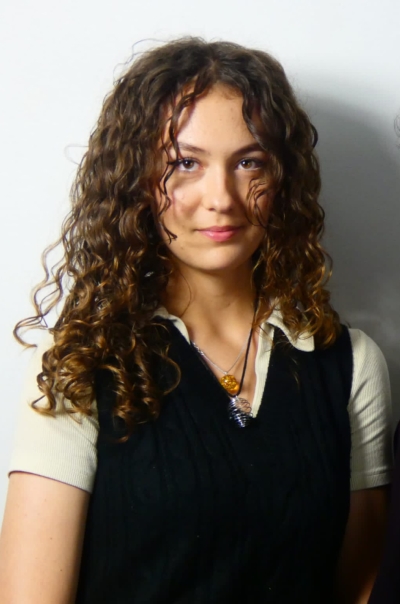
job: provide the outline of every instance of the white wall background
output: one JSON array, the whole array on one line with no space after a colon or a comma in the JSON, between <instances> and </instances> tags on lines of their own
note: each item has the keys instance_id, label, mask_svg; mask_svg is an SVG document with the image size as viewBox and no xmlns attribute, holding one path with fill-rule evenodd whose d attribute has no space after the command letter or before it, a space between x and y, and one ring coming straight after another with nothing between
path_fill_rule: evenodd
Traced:
<instances>
[{"instance_id":1,"label":"white wall background","mask_svg":"<svg viewBox=\"0 0 400 604\"><path fill-rule=\"evenodd\" d=\"M209 39L222 38L271 51L282 63L320 133L319 152L324 180L323 201L328 217L326 242L335 260L335 276L332 284L333 298L344 320L367 331L381 346L389 364L395 401L400 412L400 151L394 129L395 116L400 113L400 0L187 0L2 0L0 7L0 181L1 225L0 406L0 518L7 485L6 473L23 375L30 353L22 353L10 334L16 321L30 313L29 295L31 287L42 277L39 261L43 248L58 236L60 221L68 206L68 192L74 171L74 162L79 159L104 97L121 65L131 56L134 43L151 39L163 41L185 34L199 35ZM146 41L136 45L139 50L153 43Z\"/></svg>"}]
</instances>

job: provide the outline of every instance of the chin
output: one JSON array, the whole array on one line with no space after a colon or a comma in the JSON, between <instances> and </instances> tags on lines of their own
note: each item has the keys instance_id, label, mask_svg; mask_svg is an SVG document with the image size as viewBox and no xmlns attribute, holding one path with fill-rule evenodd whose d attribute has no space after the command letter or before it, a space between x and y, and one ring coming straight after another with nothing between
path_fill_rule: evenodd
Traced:
<instances>
[{"instance_id":1,"label":"chin","mask_svg":"<svg viewBox=\"0 0 400 604\"><path fill-rule=\"evenodd\" d=\"M252 267L252 258L251 256L247 258L240 258L220 259L219 261L215 258L209 261L188 263L184 263L187 269L215 275L219 274L223 275L229 272L242 270L249 271Z\"/></svg>"}]
</instances>

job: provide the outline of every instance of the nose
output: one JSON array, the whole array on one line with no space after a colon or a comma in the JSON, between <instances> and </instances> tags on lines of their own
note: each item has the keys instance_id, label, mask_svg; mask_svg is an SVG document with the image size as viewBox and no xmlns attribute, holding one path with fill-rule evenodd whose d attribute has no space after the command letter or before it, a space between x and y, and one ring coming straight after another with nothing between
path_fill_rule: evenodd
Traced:
<instances>
[{"instance_id":1,"label":"nose","mask_svg":"<svg viewBox=\"0 0 400 604\"><path fill-rule=\"evenodd\" d=\"M204 181L205 188L203 197L205 206L208 210L223 213L228 213L233 209L237 200L237 194L234 177L229 170L223 167L215 167L214 169L209 171Z\"/></svg>"}]
</instances>

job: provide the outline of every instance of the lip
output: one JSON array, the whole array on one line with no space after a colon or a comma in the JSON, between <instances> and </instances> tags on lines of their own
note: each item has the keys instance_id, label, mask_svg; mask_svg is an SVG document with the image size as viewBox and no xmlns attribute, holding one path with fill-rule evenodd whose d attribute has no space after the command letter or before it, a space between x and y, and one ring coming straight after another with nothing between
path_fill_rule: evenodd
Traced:
<instances>
[{"instance_id":1,"label":"lip","mask_svg":"<svg viewBox=\"0 0 400 604\"><path fill-rule=\"evenodd\" d=\"M215 241L220 242L226 241L230 239L236 235L240 231L241 227L230 225L225 226L214 226L208 227L204 229L199 229L199 232L203 235Z\"/></svg>"}]
</instances>

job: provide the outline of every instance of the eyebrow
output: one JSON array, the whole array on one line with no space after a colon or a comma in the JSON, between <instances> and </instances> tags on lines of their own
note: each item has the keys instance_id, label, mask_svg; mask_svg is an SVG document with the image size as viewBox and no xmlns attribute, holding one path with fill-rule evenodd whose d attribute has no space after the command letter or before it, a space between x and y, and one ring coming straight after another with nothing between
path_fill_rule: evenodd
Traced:
<instances>
[{"instance_id":1,"label":"eyebrow","mask_svg":"<svg viewBox=\"0 0 400 604\"><path fill-rule=\"evenodd\" d=\"M265 153L265 152L258 143L252 143L254 144L247 145L238 149L234 151L233 155L240 155L257 151ZM199 147L183 142L177 141L179 150L184 150L195 153L201 153L207 155L210 153Z\"/></svg>"}]
</instances>

